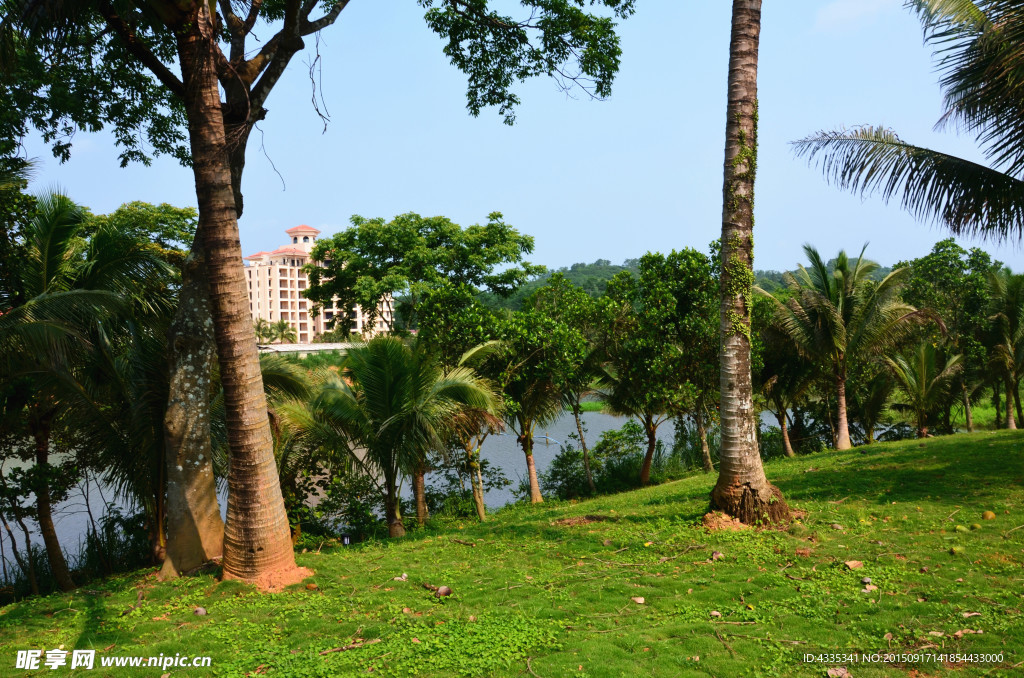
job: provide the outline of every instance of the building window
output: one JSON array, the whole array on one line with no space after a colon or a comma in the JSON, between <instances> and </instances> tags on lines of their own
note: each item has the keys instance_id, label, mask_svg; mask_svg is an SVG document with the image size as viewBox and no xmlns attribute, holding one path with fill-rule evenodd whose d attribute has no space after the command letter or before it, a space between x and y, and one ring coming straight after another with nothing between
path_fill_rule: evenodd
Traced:
<instances>
[{"instance_id":1,"label":"building window","mask_svg":"<svg viewBox=\"0 0 1024 678\"><path fill-rule=\"evenodd\" d=\"M303 242L306 243L310 242L309 241L309 237L308 236L304 236L303 238Z\"/></svg>"},{"instance_id":2,"label":"building window","mask_svg":"<svg viewBox=\"0 0 1024 678\"><path fill-rule=\"evenodd\" d=\"M293 243L296 244L298 243L298 237L296 236L297 237L293 237Z\"/></svg>"}]
</instances>

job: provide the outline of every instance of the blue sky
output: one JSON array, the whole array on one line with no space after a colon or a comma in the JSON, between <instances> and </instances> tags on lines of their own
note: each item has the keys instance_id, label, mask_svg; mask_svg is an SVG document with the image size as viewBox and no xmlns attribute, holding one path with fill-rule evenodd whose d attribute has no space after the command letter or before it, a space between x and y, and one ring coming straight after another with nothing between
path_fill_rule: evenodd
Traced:
<instances>
[{"instance_id":1,"label":"blue sky","mask_svg":"<svg viewBox=\"0 0 1024 678\"><path fill-rule=\"evenodd\" d=\"M464 76L446 62L440 40L424 26L421 10L413 0L354 0L321 39L323 93L331 119L326 131L312 108L307 65L314 41L294 61L268 103L269 115L251 141L243 188L247 208L240 222L244 255L285 244L284 229L306 222L330 234L346 227L350 214L390 217L407 211L445 215L464 225L485 221L489 211L503 211L506 221L537 239L533 261L554 267L603 258L616 262L645 253L689 246L703 250L720 232L730 1L639 0L636 15L620 25L624 58L609 101L568 97L543 78L518 87L523 101L515 127L505 126L495 110L472 119L465 110ZM857 251L869 241L868 255L884 264L925 254L946 233L932 225L917 223L895 205L838 192L793 154L789 143L821 129L867 124L892 126L905 140L981 161L974 139L932 129L943 111L931 50L923 45L920 24L897 0L771 0L765 3L760 64L760 156L756 207L755 268L786 269L802 260L801 244L809 241L829 257L841 248ZM169 160L120 170L110 134L77 135L71 162L61 166L38 141L28 143L29 154L42 160L36 187L58 185L95 212L108 212L127 200L195 204L192 173ZM1024 269L1020 245L982 245L1016 269Z\"/></svg>"}]
</instances>

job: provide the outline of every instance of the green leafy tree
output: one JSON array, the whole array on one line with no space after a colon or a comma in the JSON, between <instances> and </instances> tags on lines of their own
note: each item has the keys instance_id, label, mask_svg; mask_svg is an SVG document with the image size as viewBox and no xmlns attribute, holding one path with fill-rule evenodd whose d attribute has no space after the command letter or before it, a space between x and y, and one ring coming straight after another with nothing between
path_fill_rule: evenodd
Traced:
<instances>
[{"instance_id":1,"label":"green leafy tree","mask_svg":"<svg viewBox=\"0 0 1024 678\"><path fill-rule=\"evenodd\" d=\"M587 339L579 328L549 315L541 308L531 308L529 301L523 311L510 313L500 325L501 352L498 383L504 395L503 418L515 435L525 455L531 503L539 503L543 501L538 482L533 450L536 427L552 423L564 410L566 385L560 381L561 375L572 374L575 369L586 360L588 353Z\"/></svg>"},{"instance_id":2,"label":"green leafy tree","mask_svg":"<svg viewBox=\"0 0 1024 678\"><path fill-rule=\"evenodd\" d=\"M988 274L998 267L987 253L978 248L964 249L952 239L946 239L935 244L929 254L911 261L897 263L896 268L908 267L910 272L905 282L902 297L908 303L919 308L930 308L944 320L945 336L939 336L937 329L930 332L930 340L944 343L950 351L963 356L962 366L943 406L945 424L949 427L949 417L953 402L959 400L964 412L968 431L974 430L971 408L971 394L984 379L987 358L984 340L988 329L989 301Z\"/></svg>"},{"instance_id":3,"label":"green leafy tree","mask_svg":"<svg viewBox=\"0 0 1024 678\"><path fill-rule=\"evenodd\" d=\"M712 344L711 318L715 291L710 259L695 250L688 249L666 255L647 253L640 261L638 275L618 274L609 284L603 310L601 349L606 361L606 384L603 397L612 411L639 418L647 437L647 450L640 471L639 484L649 484L659 425L673 417L696 409L705 371L703 365L709 351L700 348Z\"/></svg>"},{"instance_id":4,"label":"green leafy tree","mask_svg":"<svg viewBox=\"0 0 1024 678\"><path fill-rule=\"evenodd\" d=\"M500 321L496 314L481 303L476 290L465 284L459 285L445 282L427 292L420 303L418 344L422 349L428 351L447 369L465 365L472 367L483 377L495 384L500 378L500 360L494 359L494 354L501 349L496 337L500 335ZM482 445L488 436L502 428L499 413L481 409L467 410L463 412L463 423L454 429L452 446L457 445L466 456L466 467L469 473L474 503L479 521L487 520L484 498L483 460L481 456Z\"/></svg>"},{"instance_id":5,"label":"green leafy tree","mask_svg":"<svg viewBox=\"0 0 1024 678\"><path fill-rule=\"evenodd\" d=\"M350 309L358 305L372 322L380 318L379 307L393 296L398 298L397 310L409 327L416 327L418 306L425 295L443 283L485 289L497 295L508 295L543 268L522 261L522 257L533 251L533 237L523 235L502 221L502 215L496 212L489 215L488 223L464 228L443 217L423 217L412 213L401 215L390 221L352 216L352 227L316 243L310 258L319 263L309 265L306 270L310 283L303 295L315 302L314 311L336 299L339 309ZM340 312L332 322L345 326L349 321L347 312Z\"/></svg>"},{"instance_id":6,"label":"green leafy tree","mask_svg":"<svg viewBox=\"0 0 1024 678\"><path fill-rule=\"evenodd\" d=\"M925 340L920 343L909 358L899 355L885 360L898 384L903 399L894 406L912 412L916 426L918 439L928 437L929 419L934 416L945 395L962 365L962 355L944 356L942 351L930 341Z\"/></svg>"}]
</instances>

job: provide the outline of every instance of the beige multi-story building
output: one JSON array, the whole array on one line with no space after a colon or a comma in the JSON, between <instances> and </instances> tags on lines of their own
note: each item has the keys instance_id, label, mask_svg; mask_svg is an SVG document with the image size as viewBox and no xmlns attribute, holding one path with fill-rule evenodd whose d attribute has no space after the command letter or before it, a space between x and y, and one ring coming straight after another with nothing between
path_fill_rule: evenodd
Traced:
<instances>
[{"instance_id":1,"label":"beige multi-story building","mask_svg":"<svg viewBox=\"0 0 1024 678\"><path fill-rule=\"evenodd\" d=\"M245 258L245 270L251 314L254 322L261 318L270 323L287 320L295 331L298 343L310 343L319 335L331 329L331 322L339 311L336 300L330 307L325 305L318 316L313 317L310 312L313 302L304 298L301 293L308 287L308 277L302 269L310 260L310 252L320 231L307 225L302 225L286 230L290 243L271 252L259 252ZM350 331L367 337L385 331L390 325L393 315L393 305L390 298L383 301L378 310L378 317L372 324L357 305L350 314Z\"/></svg>"}]
</instances>

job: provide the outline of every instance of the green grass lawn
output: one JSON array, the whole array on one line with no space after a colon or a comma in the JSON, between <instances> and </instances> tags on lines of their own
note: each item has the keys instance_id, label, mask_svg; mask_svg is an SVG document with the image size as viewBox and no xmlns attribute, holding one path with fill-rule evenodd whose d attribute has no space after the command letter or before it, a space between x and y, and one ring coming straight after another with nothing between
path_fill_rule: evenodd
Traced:
<instances>
[{"instance_id":1,"label":"green grass lawn","mask_svg":"<svg viewBox=\"0 0 1024 678\"><path fill-rule=\"evenodd\" d=\"M321 676L372 675L427 676L826 676L826 663L803 663L803 655L846 653L1003 654L1002 663L840 663L854 676L1024 676L1024 529L1011 531L1024 523L1024 432L988 432L874 446L844 453L829 452L767 464L767 473L805 517L786 531L708 532L701 523L713 477L701 475L653 488L584 502L511 507L481 525L469 521L411 533L406 539L301 553L298 562L317 571L308 585L270 596L205 575L160 585L148 570L90 585L70 595L56 595L0 608L0 675L23 675L13 669L16 649L88 648L102 656L211 654L214 675ZM162 675L159 670L98 668L79 675ZM437 600L423 584L452 587L453 596ZM211 670L169 669L171 677L209 675ZM579 525L564 519L596 515L604 519ZM205 617L192 614L197 605L209 611ZM986 509L995 512L995 520L981 520ZM851 571L845 561L863 562Z\"/></svg>"}]
</instances>

